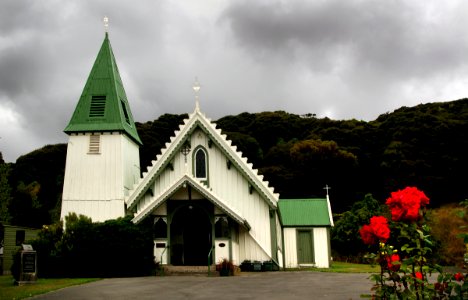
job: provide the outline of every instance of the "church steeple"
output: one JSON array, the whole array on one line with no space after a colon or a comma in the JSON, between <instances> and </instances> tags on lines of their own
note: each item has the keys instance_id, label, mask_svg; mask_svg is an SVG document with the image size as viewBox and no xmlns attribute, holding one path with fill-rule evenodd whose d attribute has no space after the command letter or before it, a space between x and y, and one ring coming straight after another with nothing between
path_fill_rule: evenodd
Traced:
<instances>
[{"instance_id":1,"label":"church steeple","mask_svg":"<svg viewBox=\"0 0 468 300\"><path fill-rule=\"evenodd\" d=\"M64 130L66 134L89 132L122 132L128 136L139 145L143 145L137 132L133 118L127 98L108 36L108 32L106 30L105 37L92 69L72 117L68 125Z\"/></svg>"}]
</instances>

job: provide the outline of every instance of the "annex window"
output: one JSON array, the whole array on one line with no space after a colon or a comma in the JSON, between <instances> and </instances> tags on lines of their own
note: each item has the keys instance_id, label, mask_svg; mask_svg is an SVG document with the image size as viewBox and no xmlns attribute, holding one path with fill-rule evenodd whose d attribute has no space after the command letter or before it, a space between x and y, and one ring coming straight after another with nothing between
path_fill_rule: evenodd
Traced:
<instances>
[{"instance_id":1,"label":"annex window","mask_svg":"<svg viewBox=\"0 0 468 300\"><path fill-rule=\"evenodd\" d=\"M128 111L127 111L125 102L122 100L121 99L121 103L122 111L123 111L126 123L130 125L130 121Z\"/></svg>"},{"instance_id":2,"label":"annex window","mask_svg":"<svg viewBox=\"0 0 468 300\"><path fill-rule=\"evenodd\" d=\"M17 230L16 233L16 246L19 246L24 243L25 239L25 230Z\"/></svg>"},{"instance_id":3,"label":"annex window","mask_svg":"<svg viewBox=\"0 0 468 300\"><path fill-rule=\"evenodd\" d=\"M106 96L104 95L94 95L96 96L92 96L89 114L89 117L104 117L105 110L106 104Z\"/></svg>"},{"instance_id":4,"label":"annex window","mask_svg":"<svg viewBox=\"0 0 468 300\"><path fill-rule=\"evenodd\" d=\"M205 150L201 148L199 148L195 153L195 177L201 179L207 179L207 156Z\"/></svg>"},{"instance_id":5,"label":"annex window","mask_svg":"<svg viewBox=\"0 0 468 300\"><path fill-rule=\"evenodd\" d=\"M89 138L89 149L88 154L99 154L100 152L100 135L90 135Z\"/></svg>"}]
</instances>

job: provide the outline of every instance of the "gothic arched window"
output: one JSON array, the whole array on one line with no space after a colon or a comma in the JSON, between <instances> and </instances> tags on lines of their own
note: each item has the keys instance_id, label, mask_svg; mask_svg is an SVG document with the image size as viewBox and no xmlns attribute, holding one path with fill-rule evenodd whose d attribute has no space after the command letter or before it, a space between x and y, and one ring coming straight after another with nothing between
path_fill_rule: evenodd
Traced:
<instances>
[{"instance_id":1,"label":"gothic arched window","mask_svg":"<svg viewBox=\"0 0 468 300\"><path fill-rule=\"evenodd\" d=\"M195 159L195 177L201 179L207 179L207 155L204 149L202 148L198 148L200 149L197 149L194 155Z\"/></svg>"}]
</instances>

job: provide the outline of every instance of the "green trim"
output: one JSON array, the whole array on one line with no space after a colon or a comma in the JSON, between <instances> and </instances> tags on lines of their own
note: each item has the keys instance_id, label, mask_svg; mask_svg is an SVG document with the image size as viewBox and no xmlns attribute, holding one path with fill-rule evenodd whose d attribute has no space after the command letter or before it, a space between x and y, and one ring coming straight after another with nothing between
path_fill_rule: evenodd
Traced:
<instances>
[{"instance_id":1,"label":"green trim","mask_svg":"<svg viewBox=\"0 0 468 300\"><path fill-rule=\"evenodd\" d=\"M277 240L276 221L276 210L269 209L270 223L271 242L271 246L272 256L273 260L278 261L278 249Z\"/></svg>"}]
</instances>

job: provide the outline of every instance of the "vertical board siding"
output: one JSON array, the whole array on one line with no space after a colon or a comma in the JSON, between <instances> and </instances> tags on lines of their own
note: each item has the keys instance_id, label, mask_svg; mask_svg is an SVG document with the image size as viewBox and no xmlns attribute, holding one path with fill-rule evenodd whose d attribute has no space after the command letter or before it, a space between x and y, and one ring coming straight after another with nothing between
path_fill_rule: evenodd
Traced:
<instances>
[{"instance_id":1,"label":"vertical board siding","mask_svg":"<svg viewBox=\"0 0 468 300\"><path fill-rule=\"evenodd\" d=\"M329 259L330 253L328 253L329 248L328 246L329 242L328 237L327 228L324 227L320 228L314 228L313 236L314 240L315 261L316 267L321 268L329 268Z\"/></svg>"},{"instance_id":2,"label":"vertical board siding","mask_svg":"<svg viewBox=\"0 0 468 300\"><path fill-rule=\"evenodd\" d=\"M318 227L311 229L313 232L313 243L315 266L319 268L329 268L329 258L330 254L328 248L329 240L327 231L327 227ZM284 241L285 247L284 251L285 259L285 268L295 268L299 267L298 259L297 254L297 236L296 234L297 228L284 228Z\"/></svg>"},{"instance_id":3,"label":"vertical board siding","mask_svg":"<svg viewBox=\"0 0 468 300\"><path fill-rule=\"evenodd\" d=\"M214 143L208 148L209 137L201 129L195 129L189 137L192 151L187 156L187 163L185 163L185 156L178 151L174 152L170 161L173 165L174 169L173 171L167 168L159 172L152 185L153 189L153 196L146 196L138 200L137 210L140 211L149 205L185 174L187 173L193 176L193 152L197 147L202 146L207 153L208 173L208 178L206 185L219 197L219 201L223 202L241 215L249 224L251 228L251 232L240 233L238 247L238 251L233 250L233 256L238 255L238 259L267 260L271 259L271 242L269 208L268 200L254 190L251 195L249 191L249 182L233 163L228 170L227 161L231 159L226 157L223 151ZM176 192L177 197L180 195Z\"/></svg>"},{"instance_id":4,"label":"vertical board siding","mask_svg":"<svg viewBox=\"0 0 468 300\"><path fill-rule=\"evenodd\" d=\"M284 248L285 260L285 267L288 268L297 268L298 266L297 247L296 232L296 228L284 228L284 244L285 250Z\"/></svg>"},{"instance_id":5,"label":"vertical board siding","mask_svg":"<svg viewBox=\"0 0 468 300\"><path fill-rule=\"evenodd\" d=\"M139 163L139 155L138 146L124 135L117 133L105 133L100 135L100 154L88 154L90 134L78 135L71 135L68 142L63 194L61 219L65 217L68 213L73 212L91 217L93 221L103 221L120 217L125 215L124 199L125 191L133 186L135 178L139 178L139 171L137 167Z\"/></svg>"}]
</instances>

